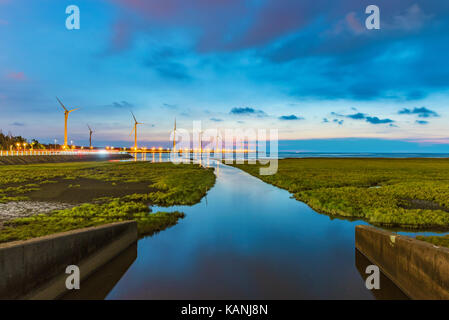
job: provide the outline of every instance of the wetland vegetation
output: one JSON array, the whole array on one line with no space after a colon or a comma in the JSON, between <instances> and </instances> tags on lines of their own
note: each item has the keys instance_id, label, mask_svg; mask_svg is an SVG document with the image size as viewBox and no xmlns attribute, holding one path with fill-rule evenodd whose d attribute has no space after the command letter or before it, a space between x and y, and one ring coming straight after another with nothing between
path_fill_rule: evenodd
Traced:
<instances>
[{"instance_id":1,"label":"wetland vegetation","mask_svg":"<svg viewBox=\"0 0 449 320\"><path fill-rule=\"evenodd\" d=\"M449 249L449 235L444 235L446 236L417 236L416 238L419 240L426 241L431 243L437 246L441 246L448 247Z\"/></svg>"},{"instance_id":2,"label":"wetland vegetation","mask_svg":"<svg viewBox=\"0 0 449 320\"><path fill-rule=\"evenodd\" d=\"M252 165L244 164L235 166L266 182L287 190L292 193L296 199L304 202L317 211L331 216L362 219L372 224L381 226L420 229L449 229L449 159L356 159L317 158L313 159L284 159L279 161L278 173L271 176L259 176L259 165Z\"/></svg>"},{"instance_id":3,"label":"wetland vegetation","mask_svg":"<svg viewBox=\"0 0 449 320\"><path fill-rule=\"evenodd\" d=\"M149 205L167 206L172 205L192 205L198 202L215 183L215 176L212 169L206 169L196 165L175 165L171 163L127 162L110 162L90 163L66 163L0 167L0 202L5 203L13 201L42 201L71 203L74 207L45 214L41 214L5 221L0 230L0 242L26 239L74 229L127 220L137 220L140 235L152 234L174 224L185 215L179 212L168 213L164 212L150 213Z\"/></svg>"}]
</instances>

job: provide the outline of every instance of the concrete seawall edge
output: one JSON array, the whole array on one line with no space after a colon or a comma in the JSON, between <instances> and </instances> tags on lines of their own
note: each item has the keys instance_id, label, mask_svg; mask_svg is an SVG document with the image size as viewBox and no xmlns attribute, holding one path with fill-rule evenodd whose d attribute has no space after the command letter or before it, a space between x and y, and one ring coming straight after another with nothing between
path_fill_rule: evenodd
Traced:
<instances>
[{"instance_id":1,"label":"concrete seawall edge","mask_svg":"<svg viewBox=\"0 0 449 320\"><path fill-rule=\"evenodd\" d=\"M77 265L80 270L80 279L83 280L137 241L138 234L136 221L127 221L66 232L29 240L7 243L0 245L0 299L55 299L68 292L64 283L68 276L65 272L67 265Z\"/></svg>"},{"instance_id":2,"label":"concrete seawall edge","mask_svg":"<svg viewBox=\"0 0 449 320\"><path fill-rule=\"evenodd\" d=\"M442 247L438 247L432 244L409 237L364 225L356 226L356 248L372 262L378 266L386 276L396 284L407 295L413 299L424 299L428 300L445 299L449 299L449 248Z\"/></svg>"}]
</instances>

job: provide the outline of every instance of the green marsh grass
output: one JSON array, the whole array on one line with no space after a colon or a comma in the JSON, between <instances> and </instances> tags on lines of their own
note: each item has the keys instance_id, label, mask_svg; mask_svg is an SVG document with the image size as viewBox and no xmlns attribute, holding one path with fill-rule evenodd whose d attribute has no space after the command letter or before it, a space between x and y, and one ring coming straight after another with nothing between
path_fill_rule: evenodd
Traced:
<instances>
[{"instance_id":1,"label":"green marsh grass","mask_svg":"<svg viewBox=\"0 0 449 320\"><path fill-rule=\"evenodd\" d=\"M60 194L65 197L69 194L76 193L75 201L93 193L88 184L97 186L99 181L103 182L102 187L106 185L102 196L85 203L79 203L75 208L6 221L0 231L0 242L28 239L45 235L120 221L137 220L139 233L143 235L153 234L177 223L178 219L183 218L185 214L178 212L164 212L150 213L149 205L169 206L174 205L192 205L198 202L215 183L215 176L212 169L206 169L196 165L138 162L92 163L83 163L44 164L20 166L10 166L0 167L0 202L6 202L30 199L35 191L40 196L46 196L46 190L56 184L63 189ZM133 186L128 190L138 191L137 193L127 192L126 186ZM120 196L114 196L119 191Z\"/></svg>"},{"instance_id":2,"label":"green marsh grass","mask_svg":"<svg viewBox=\"0 0 449 320\"><path fill-rule=\"evenodd\" d=\"M313 159L284 159L279 161L279 168L277 174L270 176L259 176L259 165L252 165L244 164L235 166L257 177L266 182L287 190L298 200L304 202L316 211L337 217L357 218L365 220L375 225L419 229L426 229L435 228L449 230L449 159L351 159L315 158Z\"/></svg>"}]
</instances>

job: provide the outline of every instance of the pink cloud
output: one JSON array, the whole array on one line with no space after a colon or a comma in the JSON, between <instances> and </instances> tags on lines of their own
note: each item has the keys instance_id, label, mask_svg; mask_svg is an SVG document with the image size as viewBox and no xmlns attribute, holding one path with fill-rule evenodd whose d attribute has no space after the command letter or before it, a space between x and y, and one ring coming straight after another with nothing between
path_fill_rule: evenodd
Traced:
<instances>
[{"instance_id":1,"label":"pink cloud","mask_svg":"<svg viewBox=\"0 0 449 320\"><path fill-rule=\"evenodd\" d=\"M308 21L307 14L312 9L303 7L299 2L293 2L281 3L274 1L276 2L270 2L259 10L254 17L254 22L243 32L243 36L234 43L230 48L237 49L266 44L268 42L280 36L285 35L304 26Z\"/></svg>"},{"instance_id":2,"label":"pink cloud","mask_svg":"<svg viewBox=\"0 0 449 320\"><path fill-rule=\"evenodd\" d=\"M125 8L136 12L148 18L155 18L162 19L172 17L178 14L181 10L183 6L183 2L178 0L166 0L162 1L144 0L110 0Z\"/></svg>"},{"instance_id":3,"label":"pink cloud","mask_svg":"<svg viewBox=\"0 0 449 320\"><path fill-rule=\"evenodd\" d=\"M23 81L27 79L26 74L25 76L24 72L11 72L7 74L7 78L12 80L19 81Z\"/></svg>"},{"instance_id":4,"label":"pink cloud","mask_svg":"<svg viewBox=\"0 0 449 320\"><path fill-rule=\"evenodd\" d=\"M204 52L211 51L225 51L243 49L264 44L278 37L286 34L304 25L308 20L308 14L315 10L314 6L306 5L295 0L287 0L280 2L271 0L256 5L250 1L236 0L163 0L109 0L123 8L121 20L129 15L133 17L132 22L136 27L128 32L118 32L117 27L118 21L114 27L111 47L117 47L117 43L122 44L118 47L124 48L132 43L133 32L149 32L156 23L158 27L175 28L185 28L199 31L196 45L197 49Z\"/></svg>"},{"instance_id":5,"label":"pink cloud","mask_svg":"<svg viewBox=\"0 0 449 320\"><path fill-rule=\"evenodd\" d=\"M364 32L365 30L365 28L357 17L355 12L350 12L350 13L346 15L345 20L350 30L356 34L359 34Z\"/></svg>"},{"instance_id":6,"label":"pink cloud","mask_svg":"<svg viewBox=\"0 0 449 320\"><path fill-rule=\"evenodd\" d=\"M110 44L110 50L115 51L121 51L127 48L131 45L133 36L133 31L131 25L131 23L124 20L120 20L115 22L112 28L112 34Z\"/></svg>"},{"instance_id":7,"label":"pink cloud","mask_svg":"<svg viewBox=\"0 0 449 320\"><path fill-rule=\"evenodd\" d=\"M111 49L124 50L131 47L135 33L150 33L156 29L166 29L170 31L185 30L195 36L194 45L199 52L230 51L259 47L306 28L313 22L323 23L329 23L333 28L326 33L331 36L351 34L359 35L368 34L365 25L365 7L360 5L360 0L345 0L339 1L317 0L308 1L292 0L265 0L261 1L247 0L108 0L119 8L120 14L118 21L114 25L110 45ZM387 2L382 7L382 25L387 29L415 30L421 27L429 18L420 7L426 9L426 4L413 5L414 0L404 0L409 5L393 1ZM121 21L128 21L131 28Z\"/></svg>"},{"instance_id":8,"label":"pink cloud","mask_svg":"<svg viewBox=\"0 0 449 320\"><path fill-rule=\"evenodd\" d=\"M176 17L181 21L185 21L189 19L189 15L193 12L197 12L199 17L201 16L206 17L208 13L213 13L217 8L225 10L228 7L234 7L237 3L240 7L243 1L237 0L192 0L188 1L182 0L162 0L164 1L156 0L110 0L113 2L123 7L137 12L142 15L156 19L166 19Z\"/></svg>"}]
</instances>

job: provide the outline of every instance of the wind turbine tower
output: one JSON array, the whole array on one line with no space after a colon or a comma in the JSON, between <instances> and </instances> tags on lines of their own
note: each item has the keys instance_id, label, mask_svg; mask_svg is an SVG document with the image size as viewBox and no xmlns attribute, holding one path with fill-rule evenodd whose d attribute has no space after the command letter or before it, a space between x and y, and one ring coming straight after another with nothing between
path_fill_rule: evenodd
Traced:
<instances>
[{"instance_id":1,"label":"wind turbine tower","mask_svg":"<svg viewBox=\"0 0 449 320\"><path fill-rule=\"evenodd\" d=\"M94 132L88 124L87 125L87 126L89 130L89 146L91 150L92 148L92 136L93 132Z\"/></svg>"},{"instance_id":2,"label":"wind turbine tower","mask_svg":"<svg viewBox=\"0 0 449 320\"><path fill-rule=\"evenodd\" d=\"M174 132L173 147L173 152L176 152L176 119L175 117L174 124Z\"/></svg>"},{"instance_id":3,"label":"wind turbine tower","mask_svg":"<svg viewBox=\"0 0 449 320\"><path fill-rule=\"evenodd\" d=\"M132 111L131 112L135 122L134 125L133 130L131 132L131 136L134 130L134 149L137 150L137 125L143 124L144 123L139 123L136 119L136 118Z\"/></svg>"},{"instance_id":4,"label":"wind turbine tower","mask_svg":"<svg viewBox=\"0 0 449 320\"><path fill-rule=\"evenodd\" d=\"M70 113L74 111L79 109L80 108L71 109L73 110L68 110L56 96L57 101L60 103L60 104L64 110L65 121L64 132L64 144L63 149L67 149L68 148L68 144L67 127L68 117Z\"/></svg>"}]
</instances>

